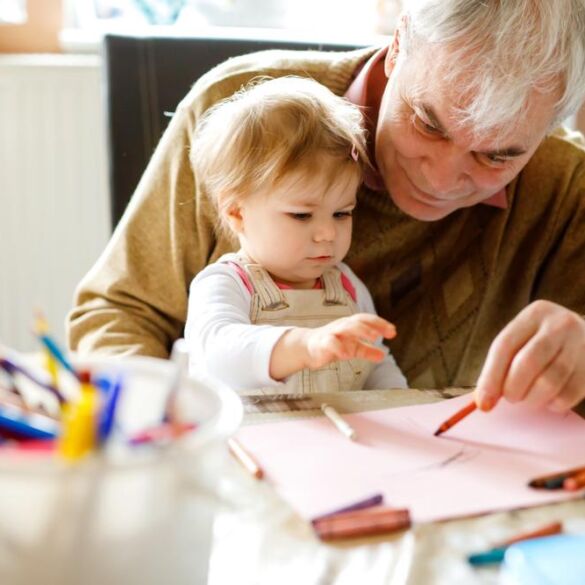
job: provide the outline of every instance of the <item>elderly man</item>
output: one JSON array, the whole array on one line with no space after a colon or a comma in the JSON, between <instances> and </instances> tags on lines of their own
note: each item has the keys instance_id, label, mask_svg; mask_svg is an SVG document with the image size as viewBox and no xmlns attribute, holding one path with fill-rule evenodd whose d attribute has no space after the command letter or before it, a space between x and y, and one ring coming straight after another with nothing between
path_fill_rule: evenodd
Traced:
<instances>
[{"instance_id":1,"label":"elderly man","mask_svg":"<svg viewBox=\"0 0 585 585\"><path fill-rule=\"evenodd\" d=\"M585 398L585 273L581 267L585 254L585 152L577 136L553 129L579 106L585 94L585 2L581 0L415 0L402 17L390 47L344 53L265 52L231 60L201 78L180 105L106 251L80 285L69 328L71 348L86 353L91 351L166 356L171 342L183 332L188 286L195 273L233 247L215 228L216 215L189 164L189 146L198 119L207 108L257 76L308 75L361 106L370 132L370 151L376 166L360 191L354 226L354 241L347 261L370 288L379 313L396 323L398 332L392 351L413 388L477 384L477 402L488 411L502 396L511 401L527 400L562 412Z\"/></svg>"}]
</instances>

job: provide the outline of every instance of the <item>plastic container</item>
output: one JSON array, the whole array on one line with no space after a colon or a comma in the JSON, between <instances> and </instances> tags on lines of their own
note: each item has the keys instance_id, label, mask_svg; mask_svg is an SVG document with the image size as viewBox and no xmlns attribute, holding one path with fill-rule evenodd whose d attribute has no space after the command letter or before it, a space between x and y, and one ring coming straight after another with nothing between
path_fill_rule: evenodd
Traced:
<instances>
[{"instance_id":1,"label":"plastic container","mask_svg":"<svg viewBox=\"0 0 585 585\"><path fill-rule=\"evenodd\" d=\"M131 449L113 439L107 449L71 464L53 455L0 452L0 583L8 585L152 585L156 584L195 585L206 583L214 514L219 502L214 496L227 457L226 440L237 428L243 418L241 401L231 389L191 379L181 381L178 403L182 419L199 423L195 430L165 446L144 446ZM95 373L120 374L124 377L124 389L117 413L125 434L158 424L176 369L171 362L147 358L128 358L112 361L100 360L76 362Z\"/></svg>"}]
</instances>

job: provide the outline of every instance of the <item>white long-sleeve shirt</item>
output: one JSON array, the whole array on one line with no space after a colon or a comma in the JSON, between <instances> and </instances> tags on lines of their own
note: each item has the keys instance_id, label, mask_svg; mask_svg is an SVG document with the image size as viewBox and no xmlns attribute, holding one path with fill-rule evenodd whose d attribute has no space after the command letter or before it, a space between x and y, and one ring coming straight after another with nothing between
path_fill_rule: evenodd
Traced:
<instances>
[{"instance_id":1,"label":"white long-sleeve shirt","mask_svg":"<svg viewBox=\"0 0 585 585\"><path fill-rule=\"evenodd\" d=\"M251 294L233 264L228 263L236 255L226 254L217 262L208 266L197 275L191 282L185 333L190 355L190 371L217 378L236 390L240 390L283 385L281 381L273 380L269 374L270 359L274 346L290 326L257 325L250 322ZM380 338L375 344L387 351L384 360L374 366L363 388L406 388L408 383ZM366 287L346 264L340 263L337 267L347 278L354 287L358 312L376 314L373 301Z\"/></svg>"}]
</instances>

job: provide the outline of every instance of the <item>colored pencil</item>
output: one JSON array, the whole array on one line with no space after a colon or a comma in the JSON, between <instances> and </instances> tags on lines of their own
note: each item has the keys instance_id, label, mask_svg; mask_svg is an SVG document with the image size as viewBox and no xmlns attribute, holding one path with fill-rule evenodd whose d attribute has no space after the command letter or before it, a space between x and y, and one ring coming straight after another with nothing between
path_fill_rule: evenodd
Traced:
<instances>
[{"instance_id":1,"label":"colored pencil","mask_svg":"<svg viewBox=\"0 0 585 585\"><path fill-rule=\"evenodd\" d=\"M251 475L257 479L262 479L264 476L264 471L257 461L252 457L236 439L232 438L227 440L228 446L230 452L235 458Z\"/></svg>"},{"instance_id":2,"label":"colored pencil","mask_svg":"<svg viewBox=\"0 0 585 585\"><path fill-rule=\"evenodd\" d=\"M471 401L471 402L457 412L441 424L434 434L435 436L439 436L450 429L470 414L476 410L477 406L475 401Z\"/></svg>"},{"instance_id":3,"label":"colored pencil","mask_svg":"<svg viewBox=\"0 0 585 585\"><path fill-rule=\"evenodd\" d=\"M98 430L98 440L101 444L108 438L113 429L118 404L122 387L122 381L121 376L118 376L114 383L110 387L105 402L99 415Z\"/></svg>"},{"instance_id":4,"label":"colored pencil","mask_svg":"<svg viewBox=\"0 0 585 585\"><path fill-rule=\"evenodd\" d=\"M56 437L59 432L59 425L55 420L43 415L28 412L16 406L0 406L0 428L18 437L34 439L51 439Z\"/></svg>"},{"instance_id":5,"label":"colored pencil","mask_svg":"<svg viewBox=\"0 0 585 585\"><path fill-rule=\"evenodd\" d=\"M57 388L40 380L26 369L10 360L4 358L0 358L0 368L4 369L9 375L14 376L14 373L17 372L24 376L39 386L49 391L54 394L58 401L62 404L67 401Z\"/></svg>"},{"instance_id":6,"label":"colored pencil","mask_svg":"<svg viewBox=\"0 0 585 585\"><path fill-rule=\"evenodd\" d=\"M357 439L357 435L355 429L345 420L341 416L335 408L325 403L321 404L321 409L323 413L334 425L342 434L352 441Z\"/></svg>"}]
</instances>

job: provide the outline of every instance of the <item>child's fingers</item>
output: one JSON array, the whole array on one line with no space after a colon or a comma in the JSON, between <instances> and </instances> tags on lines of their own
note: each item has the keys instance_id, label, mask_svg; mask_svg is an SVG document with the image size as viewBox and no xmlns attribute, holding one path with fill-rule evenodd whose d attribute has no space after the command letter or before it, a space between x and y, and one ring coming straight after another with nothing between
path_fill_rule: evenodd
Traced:
<instances>
[{"instance_id":1,"label":"child's fingers","mask_svg":"<svg viewBox=\"0 0 585 585\"><path fill-rule=\"evenodd\" d=\"M382 361L385 356L385 352L380 348L369 344L364 342L360 342L356 348L356 353L355 357L369 361L376 362Z\"/></svg>"},{"instance_id":2,"label":"child's fingers","mask_svg":"<svg viewBox=\"0 0 585 585\"><path fill-rule=\"evenodd\" d=\"M368 334L366 338L370 339L374 339L380 336L387 338L393 338L396 334L396 329L394 325L381 317L366 313L359 313L349 318L350 320L354 320L361 324L367 328Z\"/></svg>"},{"instance_id":3,"label":"child's fingers","mask_svg":"<svg viewBox=\"0 0 585 585\"><path fill-rule=\"evenodd\" d=\"M334 327L334 334L343 336L366 339L372 341L376 339L381 335L386 336L386 334L395 334L395 330L384 327L381 328L379 324L373 323L368 319L364 319L356 315L339 321Z\"/></svg>"},{"instance_id":4,"label":"child's fingers","mask_svg":"<svg viewBox=\"0 0 585 585\"><path fill-rule=\"evenodd\" d=\"M328 335L323 337L308 350L311 357L311 362L310 367L315 368L324 366L334 361L339 360L348 359L352 357L348 351L347 346L343 339L333 335Z\"/></svg>"}]
</instances>

